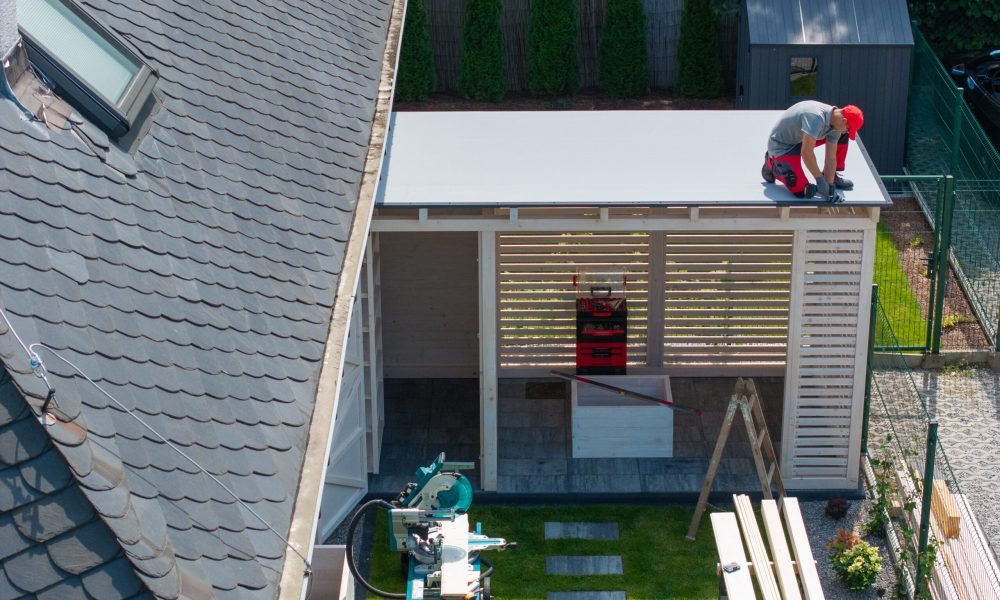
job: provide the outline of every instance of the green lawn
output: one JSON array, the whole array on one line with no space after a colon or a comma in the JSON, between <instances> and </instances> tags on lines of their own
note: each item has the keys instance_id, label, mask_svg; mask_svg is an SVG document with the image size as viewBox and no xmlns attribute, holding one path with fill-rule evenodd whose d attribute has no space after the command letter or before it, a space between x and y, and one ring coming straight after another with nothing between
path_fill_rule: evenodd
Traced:
<instances>
[{"instance_id":1,"label":"green lawn","mask_svg":"<svg viewBox=\"0 0 1000 600\"><path fill-rule=\"evenodd\" d=\"M892 233L879 222L877 232L874 280L879 286L879 299L895 337L882 326L877 329L876 346L894 346L897 339L900 346L923 346L926 335L927 322L924 316L924 310L911 288L898 251L893 241Z\"/></svg>"},{"instance_id":2,"label":"green lawn","mask_svg":"<svg viewBox=\"0 0 1000 600\"><path fill-rule=\"evenodd\" d=\"M694 508L670 506L479 506L470 509L470 523L482 522L484 534L518 542L516 548L484 553L496 565L492 583L494 596L499 600L543 600L549 591L574 591L624 590L630 599L704 599L717 597L718 581L715 571L717 559L708 516L703 519L697 542L687 542L683 539ZM577 577L545 575L545 557L549 555L622 555L624 575ZM378 511L372 566L375 586L388 591L404 591L399 554L388 551L386 511ZM545 521L574 521L615 522L619 524L620 539L615 541L557 540L547 542L544 538Z\"/></svg>"}]
</instances>

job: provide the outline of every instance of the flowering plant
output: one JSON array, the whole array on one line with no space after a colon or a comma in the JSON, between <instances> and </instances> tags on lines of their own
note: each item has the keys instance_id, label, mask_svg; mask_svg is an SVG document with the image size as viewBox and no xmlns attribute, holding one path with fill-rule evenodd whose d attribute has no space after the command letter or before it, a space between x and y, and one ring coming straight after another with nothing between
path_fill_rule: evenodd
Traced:
<instances>
[{"instance_id":1,"label":"flowering plant","mask_svg":"<svg viewBox=\"0 0 1000 600\"><path fill-rule=\"evenodd\" d=\"M831 550L830 561L834 569L846 583L850 589L857 590L865 589L873 584L882 569L882 563L878 548L862 540L856 531L847 531L841 528L837 533L837 537L830 541L827 547Z\"/></svg>"}]
</instances>

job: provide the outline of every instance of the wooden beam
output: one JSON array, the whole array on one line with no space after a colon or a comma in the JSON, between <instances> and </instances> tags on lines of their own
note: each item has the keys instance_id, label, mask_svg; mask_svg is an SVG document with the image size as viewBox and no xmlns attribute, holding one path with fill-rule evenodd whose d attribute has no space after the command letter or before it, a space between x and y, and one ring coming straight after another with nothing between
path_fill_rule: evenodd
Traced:
<instances>
[{"instance_id":1,"label":"wooden beam","mask_svg":"<svg viewBox=\"0 0 1000 600\"><path fill-rule=\"evenodd\" d=\"M480 485L484 491L497 491L498 437L497 414L498 408L497 305L497 280L496 235L491 230L479 233L479 300L480 408L481 421L480 426L481 453L480 458Z\"/></svg>"},{"instance_id":2,"label":"wooden beam","mask_svg":"<svg viewBox=\"0 0 1000 600\"><path fill-rule=\"evenodd\" d=\"M697 221L691 221L687 212L682 217L674 216L659 218L630 217L612 218L600 222L600 232L671 231L713 232L718 231L787 231L846 229L874 229L876 224L866 216L832 215L792 216L786 221L781 220L776 210L773 216L717 217L700 212ZM582 217L527 217L522 210L516 223L511 223L508 214L501 217L472 216L468 217L428 217L424 220L412 217L393 217L384 213L373 222L372 230L380 232L492 231L509 232L594 231L595 219Z\"/></svg>"},{"instance_id":3,"label":"wooden beam","mask_svg":"<svg viewBox=\"0 0 1000 600\"><path fill-rule=\"evenodd\" d=\"M752 600L756 598L753 584L744 552L736 517L734 513L722 512L724 513L712 513L710 517L718 554L727 597L731 600Z\"/></svg>"}]
</instances>

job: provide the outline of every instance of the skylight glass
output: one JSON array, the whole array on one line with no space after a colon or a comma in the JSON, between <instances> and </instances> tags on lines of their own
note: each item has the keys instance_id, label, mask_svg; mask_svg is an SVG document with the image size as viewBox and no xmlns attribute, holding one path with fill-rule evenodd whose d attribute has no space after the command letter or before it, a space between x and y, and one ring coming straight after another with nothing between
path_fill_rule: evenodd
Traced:
<instances>
[{"instance_id":1,"label":"skylight glass","mask_svg":"<svg viewBox=\"0 0 1000 600\"><path fill-rule=\"evenodd\" d=\"M119 104L133 79L142 66L123 53L59 0L17 0L17 13L18 23L22 30L42 44L93 89L113 104Z\"/></svg>"}]
</instances>

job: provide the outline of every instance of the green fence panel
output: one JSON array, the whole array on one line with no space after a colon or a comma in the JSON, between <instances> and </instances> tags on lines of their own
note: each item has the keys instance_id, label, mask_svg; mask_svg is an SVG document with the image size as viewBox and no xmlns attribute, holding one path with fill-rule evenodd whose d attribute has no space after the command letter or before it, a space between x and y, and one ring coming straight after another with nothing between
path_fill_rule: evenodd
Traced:
<instances>
[{"instance_id":1,"label":"green fence panel","mask_svg":"<svg viewBox=\"0 0 1000 600\"><path fill-rule=\"evenodd\" d=\"M1000 349L998 322L1000 318L1000 193L1000 156L965 102L962 90L956 85L918 29L914 28L914 54L908 110L905 162L908 173L915 175L954 175L955 188L951 251L946 257L956 271L957 282L968 298L992 348ZM918 186L914 187L919 203L933 226L937 227L940 216L940 194L927 193Z\"/></svg>"}]
</instances>

